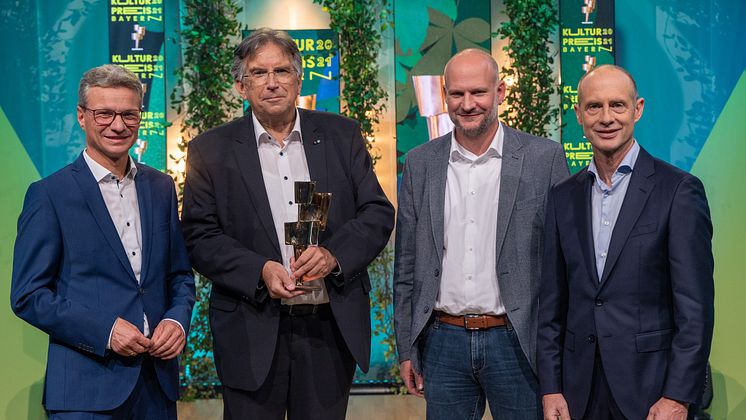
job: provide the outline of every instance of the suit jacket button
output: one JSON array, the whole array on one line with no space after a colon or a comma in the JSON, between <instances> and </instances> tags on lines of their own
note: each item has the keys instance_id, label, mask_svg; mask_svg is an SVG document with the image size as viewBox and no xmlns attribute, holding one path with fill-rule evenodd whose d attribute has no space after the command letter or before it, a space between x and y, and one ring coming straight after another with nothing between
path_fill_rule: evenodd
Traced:
<instances>
[{"instance_id":1,"label":"suit jacket button","mask_svg":"<svg viewBox=\"0 0 746 420\"><path fill-rule=\"evenodd\" d=\"M138 292L140 295L144 295L145 293L145 289L143 288L139 288Z\"/></svg>"},{"instance_id":2,"label":"suit jacket button","mask_svg":"<svg viewBox=\"0 0 746 420\"><path fill-rule=\"evenodd\" d=\"M604 302L602 299L596 299L595 302L595 306L603 306Z\"/></svg>"},{"instance_id":3,"label":"suit jacket button","mask_svg":"<svg viewBox=\"0 0 746 420\"><path fill-rule=\"evenodd\" d=\"M434 276L437 277L440 275L440 271L439 269L435 269L434 272Z\"/></svg>"},{"instance_id":4,"label":"suit jacket button","mask_svg":"<svg viewBox=\"0 0 746 420\"><path fill-rule=\"evenodd\" d=\"M592 343L591 344L596 342L596 336L594 335L589 335L587 338L588 343Z\"/></svg>"},{"instance_id":5,"label":"suit jacket button","mask_svg":"<svg viewBox=\"0 0 746 420\"><path fill-rule=\"evenodd\" d=\"M425 306L423 310L423 313L426 313L424 314L428 313L430 308L428 307L430 306Z\"/></svg>"}]
</instances>

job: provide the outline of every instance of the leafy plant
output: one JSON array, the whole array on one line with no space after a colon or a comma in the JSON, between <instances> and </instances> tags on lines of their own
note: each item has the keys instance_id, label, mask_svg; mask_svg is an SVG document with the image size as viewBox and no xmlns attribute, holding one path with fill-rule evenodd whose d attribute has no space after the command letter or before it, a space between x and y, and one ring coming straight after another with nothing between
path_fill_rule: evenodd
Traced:
<instances>
[{"instance_id":1,"label":"leafy plant","mask_svg":"<svg viewBox=\"0 0 746 420\"><path fill-rule=\"evenodd\" d=\"M340 70L340 78L342 85L342 113L360 123L362 133L374 164L380 157L373 149L375 125L380 121L380 116L385 107L384 101L388 95L380 85L378 77L379 67L377 62L378 54L381 48L381 34L389 24L390 11L387 0L362 1L356 0L314 0L314 3L320 4L330 15L330 26L339 36Z\"/></svg>"},{"instance_id":2,"label":"leafy plant","mask_svg":"<svg viewBox=\"0 0 746 420\"><path fill-rule=\"evenodd\" d=\"M554 0L503 0L509 20L503 23L496 33L502 38L509 38L509 43L504 49L511 63L510 67L504 66L501 70L502 79L511 79L515 82L508 92L506 99L507 107L500 115L501 120L511 127L539 136L548 137L552 123L558 122L559 109L550 106L551 96L560 91L552 76L553 59L549 53L550 35L558 25L558 13Z\"/></svg>"},{"instance_id":3,"label":"leafy plant","mask_svg":"<svg viewBox=\"0 0 746 420\"><path fill-rule=\"evenodd\" d=\"M359 123L374 165L380 157L373 152L374 128L379 121L387 94L380 85L378 77L379 67L377 60L381 45L382 32L388 27L391 12L387 0L379 0L362 2L358 0L313 0L320 5L330 14L330 27L339 35L340 79L343 84L342 95L342 112ZM397 383L397 390L400 388L392 309L393 297L392 282L393 250L389 244L368 268L373 281L372 300L372 311L374 321L373 334L381 338L384 349L384 358L391 364L387 375Z\"/></svg>"},{"instance_id":4,"label":"leafy plant","mask_svg":"<svg viewBox=\"0 0 746 420\"><path fill-rule=\"evenodd\" d=\"M235 17L242 10L231 0L183 0L183 29L180 33L183 45L184 65L176 72L184 86L171 94L172 103L179 112L186 111L182 127L182 138L177 147L185 153L188 143L194 135L223 123L232 117L233 110L240 109L241 102L231 91L233 82L230 71L233 55L231 41L239 32L240 26ZM187 343L181 358L180 381L182 385L182 400L214 398L218 396L216 389L217 378L212 355L212 338L208 321L208 305L211 287L210 281L195 272L195 279L197 292L195 309ZM183 191L184 172L172 171L172 175L177 183L180 203ZM187 158L185 154L177 158L170 157L180 163Z\"/></svg>"}]
</instances>

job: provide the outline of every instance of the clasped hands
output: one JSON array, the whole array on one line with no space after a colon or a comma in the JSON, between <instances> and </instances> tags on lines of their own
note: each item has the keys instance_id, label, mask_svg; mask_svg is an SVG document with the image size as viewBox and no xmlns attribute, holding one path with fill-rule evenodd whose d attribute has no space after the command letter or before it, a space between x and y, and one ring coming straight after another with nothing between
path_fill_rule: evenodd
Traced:
<instances>
[{"instance_id":1,"label":"clasped hands","mask_svg":"<svg viewBox=\"0 0 746 420\"><path fill-rule=\"evenodd\" d=\"M309 246L301 255L297 260L291 258L290 264L292 273L288 275L287 271L283 265L274 261L267 261L263 267L261 276L267 287L270 297L277 299L283 298L288 299L307 293L306 291L296 289L295 282L301 278L304 282L326 277L337 265L337 260L326 248L317 246Z\"/></svg>"},{"instance_id":2,"label":"clasped hands","mask_svg":"<svg viewBox=\"0 0 746 420\"><path fill-rule=\"evenodd\" d=\"M688 413L688 404L682 403L662 396L650 409L646 420L686 420ZM570 418L567 402L561 393L543 395L542 399L544 418L546 420L569 420Z\"/></svg>"},{"instance_id":3,"label":"clasped hands","mask_svg":"<svg viewBox=\"0 0 746 420\"><path fill-rule=\"evenodd\" d=\"M138 328L131 323L121 318L117 318L112 331L110 346L111 350L120 355L127 357L132 357L140 354L147 353L154 357L166 360L176 357L182 350L186 342L182 328L177 322L167 319L162 320L157 326L154 331L151 338L146 338Z\"/></svg>"}]
</instances>

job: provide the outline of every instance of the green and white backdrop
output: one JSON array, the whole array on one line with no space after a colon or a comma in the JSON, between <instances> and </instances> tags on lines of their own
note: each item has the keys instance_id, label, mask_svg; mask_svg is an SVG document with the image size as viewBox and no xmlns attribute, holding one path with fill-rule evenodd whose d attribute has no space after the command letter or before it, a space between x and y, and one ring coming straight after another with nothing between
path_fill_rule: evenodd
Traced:
<instances>
[{"instance_id":1,"label":"green and white backdrop","mask_svg":"<svg viewBox=\"0 0 746 420\"><path fill-rule=\"evenodd\" d=\"M0 351L0 419L45 418L41 401L47 336L15 318L8 305L15 226L27 185L71 162L83 148L84 138L75 121L76 86L82 73L90 67L113 61L131 67L148 83L148 125L141 134L141 160L163 170L174 141L163 123L179 120L169 105L169 94L177 84L173 72L181 62L177 31L182 10L179 0L68 0L0 0L0 299L0 329L4 339ZM715 419L746 419L746 365L743 361L746 288L740 280L745 271L746 203L746 117L746 33L746 3L740 0L615 0L597 0L590 21L602 14L596 26L613 30L599 34L613 40L612 49L601 39L599 51L582 50L581 66L590 54L599 63L614 61L628 69L637 78L640 95L646 98L646 111L636 130L636 138L651 153L699 176L704 182L710 203L715 231L716 326L711 358L715 395L710 412ZM490 48L498 60L504 59L500 41L492 35L504 19L504 0L391 0L393 29L386 30L379 59L381 84L389 91L388 110L382 121L391 121L392 152L382 156L393 169L401 166L408 150L428 140L427 121L419 115L411 75L439 75L451 54L466 47ZM325 11L310 0L242 0L238 20L247 29L266 25L286 29L327 29L329 21ZM583 147L571 112L573 70L567 70L573 59L563 56L562 97L555 100L566 126L553 128L555 140L564 142L570 165ZM567 28L576 28L589 20L581 11L583 0L560 0L557 7ZM388 364L378 341L374 345L374 377L357 377L361 382L385 379ZM569 53L560 40L590 34L557 29L552 53ZM135 47L136 24L146 28L140 52L121 52L121 45ZM326 98L332 109L336 101Z\"/></svg>"}]
</instances>

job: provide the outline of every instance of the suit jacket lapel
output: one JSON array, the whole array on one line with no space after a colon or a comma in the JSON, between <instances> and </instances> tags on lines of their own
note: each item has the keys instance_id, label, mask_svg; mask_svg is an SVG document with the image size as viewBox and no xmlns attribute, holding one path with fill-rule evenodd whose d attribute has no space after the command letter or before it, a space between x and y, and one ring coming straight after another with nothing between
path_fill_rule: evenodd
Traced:
<instances>
[{"instance_id":1,"label":"suit jacket lapel","mask_svg":"<svg viewBox=\"0 0 746 420\"><path fill-rule=\"evenodd\" d=\"M445 195L450 147L451 147L452 135L447 133L447 138L440 142L433 152L432 158L428 160L427 169L425 175L429 185L429 203L433 237L436 251L440 263L442 263L444 243L444 221Z\"/></svg>"},{"instance_id":2,"label":"suit jacket lapel","mask_svg":"<svg viewBox=\"0 0 746 420\"><path fill-rule=\"evenodd\" d=\"M505 238L512 213L515 203L517 191L521 175L524 155L522 150L523 144L512 129L503 125L503 144L499 195L497 212L496 235L496 247L497 257L496 261L498 261Z\"/></svg>"},{"instance_id":3,"label":"suit jacket lapel","mask_svg":"<svg viewBox=\"0 0 746 420\"><path fill-rule=\"evenodd\" d=\"M593 287L597 289L599 282L595 257L595 251L592 227L592 201L591 191L593 180L593 176L587 172L587 167L576 176L574 188L570 202L574 208L575 222L576 230L581 248L580 251L583 255L586 265L586 269L592 282Z\"/></svg>"},{"instance_id":4,"label":"suit jacket lapel","mask_svg":"<svg viewBox=\"0 0 746 420\"><path fill-rule=\"evenodd\" d=\"M83 196L91 212L105 239L113 250L117 258L125 270L131 277L134 282L136 278L116 230L103 198L99 187L84 159L82 152L79 157L73 164L72 171L73 177L81 190Z\"/></svg>"},{"instance_id":5,"label":"suit jacket lapel","mask_svg":"<svg viewBox=\"0 0 746 420\"><path fill-rule=\"evenodd\" d=\"M255 137L251 115L246 115L244 118L244 123L238 124L239 128L235 134L234 150L237 164L254 206L258 217L278 255L282 255L276 232L266 189L264 184L262 170L258 153L257 141Z\"/></svg>"},{"instance_id":6,"label":"suit jacket lapel","mask_svg":"<svg viewBox=\"0 0 746 420\"><path fill-rule=\"evenodd\" d=\"M602 285L605 283L614 267L631 231L639 217L654 187L654 183L650 177L654 174L653 158L641 148L630 181L612 234L606 263L604 267L602 278Z\"/></svg>"},{"instance_id":7,"label":"suit jacket lapel","mask_svg":"<svg viewBox=\"0 0 746 420\"><path fill-rule=\"evenodd\" d=\"M141 275L140 274L141 283L145 281L150 259L153 241L152 234L153 236L152 216L153 198L151 190L151 185L148 179L148 174L138 168L138 171L135 177L135 183L137 191L141 230L142 244L142 252Z\"/></svg>"},{"instance_id":8,"label":"suit jacket lapel","mask_svg":"<svg viewBox=\"0 0 746 420\"><path fill-rule=\"evenodd\" d=\"M329 190L327 183L328 178L326 160L327 143L322 132L315 123L312 118L312 114L308 113L304 109L299 109L300 122L303 141L303 147L306 157L310 178L311 180L317 182L316 191L323 192L328 192Z\"/></svg>"}]
</instances>

